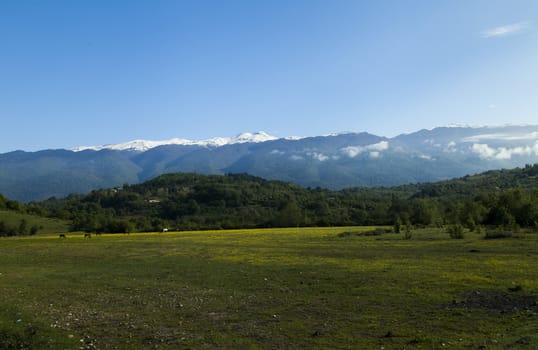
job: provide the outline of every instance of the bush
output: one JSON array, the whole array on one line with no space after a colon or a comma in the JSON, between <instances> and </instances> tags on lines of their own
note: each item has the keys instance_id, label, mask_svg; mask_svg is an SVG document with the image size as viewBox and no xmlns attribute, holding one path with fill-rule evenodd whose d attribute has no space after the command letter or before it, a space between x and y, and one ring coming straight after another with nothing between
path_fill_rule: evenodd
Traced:
<instances>
[{"instance_id":1,"label":"bush","mask_svg":"<svg viewBox=\"0 0 538 350\"><path fill-rule=\"evenodd\" d=\"M0 221L0 237L4 237L15 236L17 235L17 230L15 227L11 226L6 223L2 221Z\"/></svg>"},{"instance_id":2,"label":"bush","mask_svg":"<svg viewBox=\"0 0 538 350\"><path fill-rule=\"evenodd\" d=\"M464 237L464 228L462 225L458 224L454 225L452 225L448 227L447 231L451 239L463 239Z\"/></svg>"},{"instance_id":3,"label":"bush","mask_svg":"<svg viewBox=\"0 0 538 350\"><path fill-rule=\"evenodd\" d=\"M475 221L471 215L469 215L466 219L464 224L467 229L472 232L477 228Z\"/></svg>"},{"instance_id":4,"label":"bush","mask_svg":"<svg viewBox=\"0 0 538 350\"><path fill-rule=\"evenodd\" d=\"M395 233L400 233L401 231L402 222L399 216L398 216L395 221L393 227L394 234Z\"/></svg>"},{"instance_id":5,"label":"bush","mask_svg":"<svg viewBox=\"0 0 538 350\"><path fill-rule=\"evenodd\" d=\"M376 229L368 231L346 231L341 233L336 236L340 237L359 236L377 236L388 233L392 233L393 232L391 229L377 228Z\"/></svg>"},{"instance_id":6,"label":"bush","mask_svg":"<svg viewBox=\"0 0 538 350\"><path fill-rule=\"evenodd\" d=\"M492 231L487 231L484 238L487 239L497 239L508 238L512 237L512 232L506 231L499 231L496 230Z\"/></svg>"},{"instance_id":7,"label":"bush","mask_svg":"<svg viewBox=\"0 0 538 350\"><path fill-rule=\"evenodd\" d=\"M39 227L35 225L33 225L30 229L30 230L29 234L32 235L34 235L38 233L39 229Z\"/></svg>"},{"instance_id":8,"label":"bush","mask_svg":"<svg viewBox=\"0 0 538 350\"><path fill-rule=\"evenodd\" d=\"M412 228L410 224L409 223L405 225L404 235L404 239L408 240L412 238L412 232L411 228Z\"/></svg>"}]
</instances>

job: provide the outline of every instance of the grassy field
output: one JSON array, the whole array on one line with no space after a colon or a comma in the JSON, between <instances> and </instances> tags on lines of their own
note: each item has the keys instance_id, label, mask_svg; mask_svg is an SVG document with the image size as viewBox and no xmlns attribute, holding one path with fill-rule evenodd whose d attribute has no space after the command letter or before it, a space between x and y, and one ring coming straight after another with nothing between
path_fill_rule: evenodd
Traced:
<instances>
[{"instance_id":1,"label":"grassy field","mask_svg":"<svg viewBox=\"0 0 538 350\"><path fill-rule=\"evenodd\" d=\"M472 233L460 240L449 239L447 234L439 231L414 231L412 240L403 240L402 235L386 234L380 236L338 235L344 231L363 232L369 228L309 228L230 231L218 231L117 235L104 235L86 239L78 234L60 240L57 235L0 239L0 349L346 349L538 349L538 233L516 238L486 240Z\"/></svg>"},{"instance_id":2,"label":"grassy field","mask_svg":"<svg viewBox=\"0 0 538 350\"><path fill-rule=\"evenodd\" d=\"M37 226L39 229L37 234L51 234L68 231L68 221L61 220L57 219L43 217L34 215L24 214L12 211L6 211L0 210L0 221L2 221L9 225L9 226L18 227L20 223L23 218L27 223L27 227Z\"/></svg>"}]
</instances>

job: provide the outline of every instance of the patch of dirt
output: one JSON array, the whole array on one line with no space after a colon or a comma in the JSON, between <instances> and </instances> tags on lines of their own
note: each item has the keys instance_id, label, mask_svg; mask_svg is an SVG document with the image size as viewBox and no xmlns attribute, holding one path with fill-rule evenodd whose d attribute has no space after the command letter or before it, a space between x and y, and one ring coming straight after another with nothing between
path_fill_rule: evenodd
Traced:
<instances>
[{"instance_id":1,"label":"patch of dirt","mask_svg":"<svg viewBox=\"0 0 538 350\"><path fill-rule=\"evenodd\" d=\"M532 343L532 338L527 336L523 336L525 337L520 338L514 342L508 345L508 348L529 348Z\"/></svg>"},{"instance_id":2,"label":"patch of dirt","mask_svg":"<svg viewBox=\"0 0 538 350\"><path fill-rule=\"evenodd\" d=\"M493 310L503 313L515 312L528 310L538 312L538 298L533 295L526 295L506 292L495 290L473 290L461 296L460 300L453 300L451 304L447 307L454 308L459 308L472 309L470 308Z\"/></svg>"}]
</instances>

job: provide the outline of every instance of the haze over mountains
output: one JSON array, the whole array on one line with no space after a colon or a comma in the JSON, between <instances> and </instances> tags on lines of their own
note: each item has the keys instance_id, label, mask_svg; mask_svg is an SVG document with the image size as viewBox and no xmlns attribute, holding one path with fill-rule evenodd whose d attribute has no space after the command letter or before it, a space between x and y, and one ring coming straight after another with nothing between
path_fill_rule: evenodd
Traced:
<instances>
[{"instance_id":1,"label":"haze over mountains","mask_svg":"<svg viewBox=\"0 0 538 350\"><path fill-rule=\"evenodd\" d=\"M27 201L66 196L71 193L85 193L97 188L106 188L142 182L164 173L177 172L193 172L203 174L246 173L264 178L294 182L304 186L337 189L359 186L390 186L411 183L437 181L498 168L510 168L538 162L538 126L504 126L500 127L444 127L404 134L391 138L364 133L349 133L303 138L277 138L262 132L253 134L245 133L233 138L216 138L199 141L176 139L164 141L146 141L140 140L114 145L78 147L73 150L47 150L35 152L18 151L0 154L0 192L11 199Z\"/></svg>"}]
</instances>

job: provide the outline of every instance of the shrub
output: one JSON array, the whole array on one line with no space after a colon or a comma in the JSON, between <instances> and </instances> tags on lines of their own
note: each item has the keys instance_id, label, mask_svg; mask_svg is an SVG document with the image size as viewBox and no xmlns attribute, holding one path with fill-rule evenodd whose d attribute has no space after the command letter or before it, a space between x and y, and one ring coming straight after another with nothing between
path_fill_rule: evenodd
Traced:
<instances>
[{"instance_id":1,"label":"shrub","mask_svg":"<svg viewBox=\"0 0 538 350\"><path fill-rule=\"evenodd\" d=\"M390 229L376 228L376 229L368 231L362 232L358 235L365 236L376 236L388 233L392 233L393 232L392 229Z\"/></svg>"},{"instance_id":2,"label":"shrub","mask_svg":"<svg viewBox=\"0 0 538 350\"><path fill-rule=\"evenodd\" d=\"M484 238L487 239L497 239L508 238L512 237L512 232L507 231L503 231L496 230L492 231L487 231Z\"/></svg>"},{"instance_id":3,"label":"shrub","mask_svg":"<svg viewBox=\"0 0 538 350\"><path fill-rule=\"evenodd\" d=\"M465 227L471 231L471 232L475 231L475 230L477 226L475 222L475 221L471 215L469 215L465 221Z\"/></svg>"},{"instance_id":4,"label":"shrub","mask_svg":"<svg viewBox=\"0 0 538 350\"><path fill-rule=\"evenodd\" d=\"M404 234L404 239L408 240L412 238L412 232L410 223L405 225Z\"/></svg>"},{"instance_id":5,"label":"shrub","mask_svg":"<svg viewBox=\"0 0 538 350\"><path fill-rule=\"evenodd\" d=\"M16 236L17 234L17 229L14 227L9 225L2 221L0 221L0 237L5 236Z\"/></svg>"},{"instance_id":6,"label":"shrub","mask_svg":"<svg viewBox=\"0 0 538 350\"><path fill-rule=\"evenodd\" d=\"M464 237L464 228L462 225L458 224L454 225L452 225L448 227L447 231L451 239L463 239Z\"/></svg>"},{"instance_id":7,"label":"shrub","mask_svg":"<svg viewBox=\"0 0 538 350\"><path fill-rule=\"evenodd\" d=\"M398 216L395 221L393 227L394 234L395 233L400 233L401 231L402 222L399 216Z\"/></svg>"},{"instance_id":8,"label":"shrub","mask_svg":"<svg viewBox=\"0 0 538 350\"><path fill-rule=\"evenodd\" d=\"M367 231L346 231L338 234L337 236L339 237L360 236L377 236L388 233L392 233L393 232L391 229L377 228L376 229Z\"/></svg>"},{"instance_id":9,"label":"shrub","mask_svg":"<svg viewBox=\"0 0 538 350\"><path fill-rule=\"evenodd\" d=\"M30 235L34 235L38 233L39 227L35 225L33 225L30 229L29 235L30 233Z\"/></svg>"},{"instance_id":10,"label":"shrub","mask_svg":"<svg viewBox=\"0 0 538 350\"><path fill-rule=\"evenodd\" d=\"M520 232L520 226L516 223L514 222L507 225L503 225L502 228L504 231L508 231L513 233L516 234Z\"/></svg>"}]
</instances>

